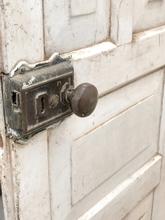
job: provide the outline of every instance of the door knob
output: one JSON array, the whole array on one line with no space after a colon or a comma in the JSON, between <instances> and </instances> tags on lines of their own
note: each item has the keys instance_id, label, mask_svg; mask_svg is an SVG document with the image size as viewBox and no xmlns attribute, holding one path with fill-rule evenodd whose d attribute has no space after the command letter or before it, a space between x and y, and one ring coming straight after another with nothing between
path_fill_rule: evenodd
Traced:
<instances>
[{"instance_id":1,"label":"door knob","mask_svg":"<svg viewBox=\"0 0 165 220\"><path fill-rule=\"evenodd\" d=\"M98 101L98 92L97 88L93 85L89 83L83 83L76 88L74 89L70 88L66 91L65 95L65 99L70 105L72 110L77 116L82 117L86 117L90 115L95 109Z\"/></svg>"}]
</instances>

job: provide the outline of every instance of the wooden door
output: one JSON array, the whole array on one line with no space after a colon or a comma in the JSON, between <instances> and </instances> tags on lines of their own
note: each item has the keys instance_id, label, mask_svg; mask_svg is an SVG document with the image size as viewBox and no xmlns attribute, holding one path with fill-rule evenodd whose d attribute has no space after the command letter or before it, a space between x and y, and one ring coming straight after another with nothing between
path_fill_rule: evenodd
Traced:
<instances>
[{"instance_id":1,"label":"wooden door","mask_svg":"<svg viewBox=\"0 0 165 220\"><path fill-rule=\"evenodd\" d=\"M18 61L23 60L33 63L48 59L53 53L58 52L64 57L70 56L74 67L76 85L86 82L93 83L99 90L99 101L96 110L90 117L83 119L73 115L63 121L52 126L34 136L24 145L16 143L11 139L6 138L3 112L2 93L0 97L0 129L3 145L2 185L5 216L7 220L129 220L165 220L165 214L165 166L164 162L165 138L164 78L165 56L165 17L164 12L165 0L144 0L140 1L134 0L42 0L0 0L0 64L1 72L9 73Z\"/></svg>"}]
</instances>

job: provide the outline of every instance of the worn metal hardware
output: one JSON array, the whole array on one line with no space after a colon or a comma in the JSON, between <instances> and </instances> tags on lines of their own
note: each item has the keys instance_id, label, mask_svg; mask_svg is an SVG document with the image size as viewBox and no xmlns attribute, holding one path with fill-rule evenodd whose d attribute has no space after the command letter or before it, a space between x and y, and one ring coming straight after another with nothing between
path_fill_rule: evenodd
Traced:
<instances>
[{"instance_id":1,"label":"worn metal hardware","mask_svg":"<svg viewBox=\"0 0 165 220\"><path fill-rule=\"evenodd\" d=\"M60 56L56 56L54 59L49 62L44 62L37 65L33 66L27 64L17 65L13 74L8 75L4 75L3 84L3 92L5 111L5 115L6 127L7 135L13 138L18 139L24 139L28 138L32 135L42 130L46 127L72 114L71 106L66 103L62 102L62 95L61 91L66 83L71 87L75 86L74 85L74 73L72 65L70 61L62 59Z\"/></svg>"},{"instance_id":2,"label":"worn metal hardware","mask_svg":"<svg viewBox=\"0 0 165 220\"><path fill-rule=\"evenodd\" d=\"M80 85L75 89L70 90L70 89L65 93L66 99L70 104L73 112L78 116L81 117L86 117L90 115L95 109L97 104L98 98L98 92L95 86L89 83L84 83Z\"/></svg>"},{"instance_id":3,"label":"worn metal hardware","mask_svg":"<svg viewBox=\"0 0 165 220\"><path fill-rule=\"evenodd\" d=\"M44 62L34 66L26 64L18 65L12 74L4 75L3 84L3 92L5 111L6 131L8 136L13 138L16 140L24 140L54 123L62 120L66 117L72 114L72 112L81 117L85 117L91 114L94 110L96 106L98 97L97 89L92 85L88 83L82 84L75 89L74 88L74 70L71 62L67 59L63 59L59 56L57 56L49 62Z\"/></svg>"}]
</instances>

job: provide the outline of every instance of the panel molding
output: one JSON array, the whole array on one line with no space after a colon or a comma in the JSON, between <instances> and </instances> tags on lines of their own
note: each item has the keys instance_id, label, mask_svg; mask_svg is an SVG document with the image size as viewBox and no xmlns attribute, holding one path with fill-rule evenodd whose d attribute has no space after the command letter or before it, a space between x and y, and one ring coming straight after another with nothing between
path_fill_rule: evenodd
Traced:
<instances>
[{"instance_id":1,"label":"panel molding","mask_svg":"<svg viewBox=\"0 0 165 220\"><path fill-rule=\"evenodd\" d=\"M103 41L109 39L110 19L110 0L59 0L44 0L44 17L45 39L45 46L46 56L49 57L52 53L57 52L64 53L68 52L89 46Z\"/></svg>"},{"instance_id":2,"label":"panel molding","mask_svg":"<svg viewBox=\"0 0 165 220\"><path fill-rule=\"evenodd\" d=\"M163 157L161 171L161 180L160 184L156 189L154 193L153 205L152 220L164 220L165 218L165 211L164 207L165 201L165 69L163 69L164 71L164 85L162 97L162 105L161 120L160 129L159 142L159 146L158 151Z\"/></svg>"},{"instance_id":3,"label":"panel molding","mask_svg":"<svg viewBox=\"0 0 165 220\"><path fill-rule=\"evenodd\" d=\"M118 172L124 167L132 162L138 156L146 151L155 153L157 152L158 132L160 119L159 121L161 98L161 92L150 96L124 111L120 114L93 129L85 135L80 138L72 144L72 198L73 204L75 204L97 188L107 180L114 177L112 176Z\"/></svg>"},{"instance_id":4,"label":"panel molding","mask_svg":"<svg viewBox=\"0 0 165 220\"><path fill-rule=\"evenodd\" d=\"M160 177L161 163L162 157L159 155L157 155L149 161L142 167L116 187L115 189L110 192L97 203L82 215L78 217L79 210L76 210L68 216L67 220L100 220L109 218L110 219L116 219L120 220L124 217L141 201L150 193L156 188L160 181Z\"/></svg>"},{"instance_id":5,"label":"panel molding","mask_svg":"<svg viewBox=\"0 0 165 220\"><path fill-rule=\"evenodd\" d=\"M165 65L164 60L163 54L165 49L165 26L161 26L163 27L153 29L145 32L133 35L133 43L127 44L117 47L113 43L109 42L105 42L95 45L91 47L75 51L74 52L65 54L64 57L71 56L73 65L75 70L75 84L83 83L87 81L94 84L98 89L101 96L106 94L128 83L146 75Z\"/></svg>"},{"instance_id":6,"label":"panel molding","mask_svg":"<svg viewBox=\"0 0 165 220\"><path fill-rule=\"evenodd\" d=\"M89 0L91 1L85 0L70 0L71 16L75 17L76 16L82 16L95 13L97 8L97 0Z\"/></svg>"},{"instance_id":7,"label":"panel molding","mask_svg":"<svg viewBox=\"0 0 165 220\"><path fill-rule=\"evenodd\" d=\"M136 1L136 0L134 1L133 16L133 32L135 33L140 32L154 28L165 24L165 13L164 15L165 7L165 1L163 0L146 0Z\"/></svg>"},{"instance_id":8,"label":"panel molding","mask_svg":"<svg viewBox=\"0 0 165 220\"><path fill-rule=\"evenodd\" d=\"M133 0L111 0L111 31L110 36L113 42L117 45L122 45L128 43L129 43L132 41L133 29Z\"/></svg>"}]
</instances>

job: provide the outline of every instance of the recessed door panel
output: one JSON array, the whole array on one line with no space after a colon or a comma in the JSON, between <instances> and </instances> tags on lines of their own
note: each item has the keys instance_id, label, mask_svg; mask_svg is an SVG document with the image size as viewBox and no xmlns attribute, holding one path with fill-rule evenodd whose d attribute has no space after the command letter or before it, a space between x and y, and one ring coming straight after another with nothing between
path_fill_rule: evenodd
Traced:
<instances>
[{"instance_id":1,"label":"recessed door panel","mask_svg":"<svg viewBox=\"0 0 165 220\"><path fill-rule=\"evenodd\" d=\"M165 24L165 1L163 0L139 0L141 1L134 0L133 21L133 28L134 32L139 32L156 27L160 26Z\"/></svg>"}]
</instances>

